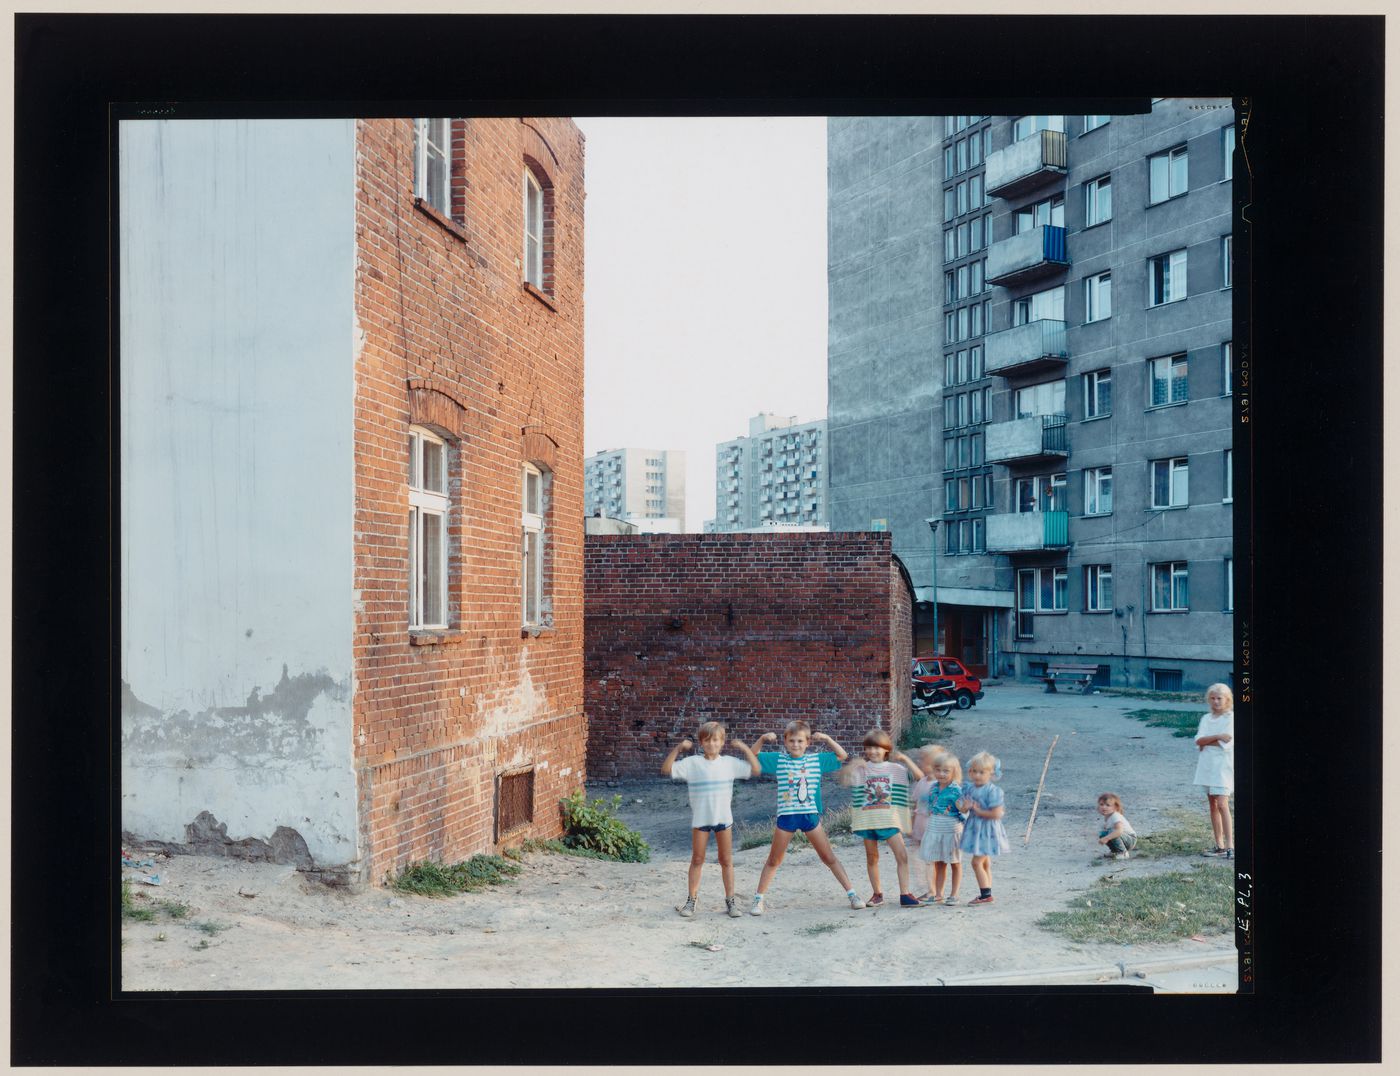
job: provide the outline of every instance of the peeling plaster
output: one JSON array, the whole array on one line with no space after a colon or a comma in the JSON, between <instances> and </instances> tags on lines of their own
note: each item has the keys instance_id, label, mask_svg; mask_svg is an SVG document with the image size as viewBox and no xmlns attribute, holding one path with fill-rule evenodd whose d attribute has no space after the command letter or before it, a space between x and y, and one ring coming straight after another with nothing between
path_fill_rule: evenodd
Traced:
<instances>
[{"instance_id":1,"label":"peeling plaster","mask_svg":"<svg viewBox=\"0 0 1400 1076\"><path fill-rule=\"evenodd\" d=\"M243 766L311 761L320 762L326 756L321 742L326 730L311 719L313 705L322 694L339 703L349 699L349 683L336 681L325 671L290 676L284 663L280 680L266 696L259 685L253 686L243 706L218 706L194 713L183 709L168 714L138 698L126 681L122 682L122 748L135 755L179 754L186 765L207 764L219 758L232 758Z\"/></svg>"}]
</instances>

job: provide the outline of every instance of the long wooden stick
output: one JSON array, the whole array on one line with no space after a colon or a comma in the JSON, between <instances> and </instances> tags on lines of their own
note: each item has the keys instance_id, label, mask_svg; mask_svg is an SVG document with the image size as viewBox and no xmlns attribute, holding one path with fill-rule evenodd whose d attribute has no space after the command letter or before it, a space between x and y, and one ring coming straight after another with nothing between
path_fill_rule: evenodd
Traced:
<instances>
[{"instance_id":1,"label":"long wooden stick","mask_svg":"<svg viewBox=\"0 0 1400 1076\"><path fill-rule=\"evenodd\" d=\"M1057 733L1052 741L1044 764L1033 807L1028 824L1023 846L1028 846L1040 799L1051 756L1059 737Z\"/></svg>"}]
</instances>

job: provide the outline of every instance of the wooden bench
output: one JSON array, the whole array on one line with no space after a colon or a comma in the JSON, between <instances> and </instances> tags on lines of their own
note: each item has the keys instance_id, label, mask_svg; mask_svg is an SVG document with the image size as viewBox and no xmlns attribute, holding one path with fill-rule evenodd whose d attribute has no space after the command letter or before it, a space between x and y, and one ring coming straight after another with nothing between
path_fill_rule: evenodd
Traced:
<instances>
[{"instance_id":1,"label":"wooden bench","mask_svg":"<svg viewBox=\"0 0 1400 1076\"><path fill-rule=\"evenodd\" d=\"M1043 677L1047 693L1058 693L1057 682L1071 683L1077 686L1082 694L1092 694L1093 681L1098 672L1098 665L1074 664L1052 664L1047 667L1047 674Z\"/></svg>"}]
</instances>

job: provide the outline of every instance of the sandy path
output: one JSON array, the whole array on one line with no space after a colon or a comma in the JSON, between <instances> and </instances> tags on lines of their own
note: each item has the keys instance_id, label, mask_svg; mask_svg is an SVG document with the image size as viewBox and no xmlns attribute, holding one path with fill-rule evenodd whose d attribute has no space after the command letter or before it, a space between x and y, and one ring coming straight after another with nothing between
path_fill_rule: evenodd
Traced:
<instances>
[{"instance_id":1,"label":"sandy path","mask_svg":"<svg viewBox=\"0 0 1400 1076\"><path fill-rule=\"evenodd\" d=\"M1032 686L992 687L981 705L957 717L949 745L964 759L984 747L1002 758L1012 852L994 863L995 905L851 911L833 877L810 848L790 853L770 890L767 916L725 918L718 866L706 865L697 918L683 921L673 910L684 896L689 820L684 787L658 778L594 791L625 796L624 816L653 843L650 864L619 864L542 854L530 855L514 884L443 900L403 897L382 889L347 895L303 882L293 869L206 857L178 857L162 863L163 887L135 887L153 898L189 903L188 919L123 924L123 986L130 990L205 989L438 988L732 985L931 984L944 977L1154 957L1208 946L1192 942L1154 946L1072 943L1033 925L1042 912L1060 908L1108 869L1137 873L1177 869L1183 861L1094 862L1098 792L1116 790L1139 833L1172 826L1165 810L1200 807L1190 782L1195 760L1190 741L1121 716L1126 710L1167 705L1107 697L1048 696ZM735 817L768 825L775 791L767 778L736 786ZM735 854L738 889L746 904L768 850L765 845ZM1029 848L1021 844L1046 751L1054 734L1060 734ZM836 849L862 897L868 894L862 847L856 841ZM881 869L887 896L896 889L893 859L885 852ZM977 894L970 868L965 868L960 900ZM829 804L844 802L845 793L828 780ZM202 922L224 927L211 935L196 928Z\"/></svg>"}]
</instances>

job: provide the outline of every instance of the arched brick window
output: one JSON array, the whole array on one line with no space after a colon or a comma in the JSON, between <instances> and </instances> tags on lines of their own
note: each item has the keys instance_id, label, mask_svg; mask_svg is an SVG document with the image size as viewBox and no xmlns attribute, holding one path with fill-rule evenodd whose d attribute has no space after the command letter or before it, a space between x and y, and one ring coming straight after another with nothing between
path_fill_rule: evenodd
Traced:
<instances>
[{"instance_id":1,"label":"arched brick window","mask_svg":"<svg viewBox=\"0 0 1400 1076\"><path fill-rule=\"evenodd\" d=\"M554 243L554 189L547 170L536 160L526 155L522 172L522 280L545 295L553 295Z\"/></svg>"}]
</instances>

